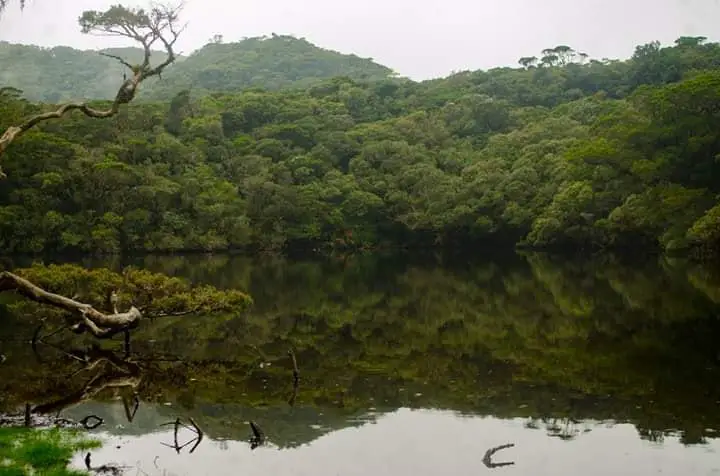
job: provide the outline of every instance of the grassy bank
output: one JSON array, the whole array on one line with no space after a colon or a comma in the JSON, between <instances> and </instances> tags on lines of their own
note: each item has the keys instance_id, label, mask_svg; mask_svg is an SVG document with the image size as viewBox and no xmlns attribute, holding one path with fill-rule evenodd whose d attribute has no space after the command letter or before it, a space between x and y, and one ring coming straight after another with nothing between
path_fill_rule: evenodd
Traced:
<instances>
[{"instance_id":1,"label":"grassy bank","mask_svg":"<svg viewBox=\"0 0 720 476\"><path fill-rule=\"evenodd\" d=\"M75 452L101 446L99 441L85 437L82 433L75 431L52 429L43 430L19 428L0 428L0 476L21 476L35 474L40 474L46 476L72 476L88 474L82 471L68 469L68 465Z\"/></svg>"}]
</instances>

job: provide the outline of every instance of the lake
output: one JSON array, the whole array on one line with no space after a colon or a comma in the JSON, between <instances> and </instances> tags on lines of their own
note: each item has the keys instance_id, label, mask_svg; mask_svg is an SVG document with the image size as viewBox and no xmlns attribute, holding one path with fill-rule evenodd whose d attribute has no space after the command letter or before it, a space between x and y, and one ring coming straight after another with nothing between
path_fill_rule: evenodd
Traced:
<instances>
[{"instance_id":1,"label":"lake","mask_svg":"<svg viewBox=\"0 0 720 476\"><path fill-rule=\"evenodd\" d=\"M130 357L124 358L121 338L92 349L94 341L60 332L32 349L33 317L3 313L0 331L0 411L16 411L30 403L75 420L94 414L105 422L92 432L106 440L104 448L92 452L92 464L119 463L132 475L336 475L415 476L447 474L565 475L720 475L720 266L667 257L624 258L602 255L582 259L538 254L511 255L490 250L477 257L373 255L294 259L224 255L160 256L84 260L84 265L117 268L130 264L220 287L238 287L252 294L255 304L247 313L160 319L145 323L133 334ZM28 265L26 258L4 261L5 266ZM295 385L293 355L300 375ZM198 443L193 423L203 432ZM250 421L260 433L254 436Z\"/></svg>"}]
</instances>

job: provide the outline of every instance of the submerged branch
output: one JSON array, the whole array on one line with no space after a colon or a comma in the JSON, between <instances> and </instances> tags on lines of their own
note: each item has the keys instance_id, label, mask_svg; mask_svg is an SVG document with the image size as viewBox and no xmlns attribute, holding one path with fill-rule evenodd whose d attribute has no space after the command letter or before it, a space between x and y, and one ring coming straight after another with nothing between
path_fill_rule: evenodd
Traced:
<instances>
[{"instance_id":1,"label":"submerged branch","mask_svg":"<svg viewBox=\"0 0 720 476\"><path fill-rule=\"evenodd\" d=\"M258 425L255 422L251 421L249 422L253 435L250 440L250 448L254 449L264 444L266 438L264 433Z\"/></svg>"},{"instance_id":2,"label":"submerged branch","mask_svg":"<svg viewBox=\"0 0 720 476\"><path fill-rule=\"evenodd\" d=\"M174 442L172 446L166 443L160 443L163 445L173 449L179 454L183 449L192 443L194 443L190 449L188 454L192 454L202 441L204 437L204 433L193 419L189 417L189 421L192 426L185 425L179 417L173 422L168 422L159 426L174 425ZM183 427L194 432L196 436L182 445L179 444L178 436L180 427Z\"/></svg>"},{"instance_id":3,"label":"submerged branch","mask_svg":"<svg viewBox=\"0 0 720 476\"><path fill-rule=\"evenodd\" d=\"M293 367L293 390L291 395L288 401L289 406L293 407L297 398L298 391L299 385L299 370L295 352L291 349L287 352L291 359Z\"/></svg>"},{"instance_id":4,"label":"submerged branch","mask_svg":"<svg viewBox=\"0 0 720 476\"><path fill-rule=\"evenodd\" d=\"M293 374L294 386L298 387L297 386L299 382L299 370L297 361L296 356L293 350L291 349L287 352L291 359L293 367Z\"/></svg>"},{"instance_id":5,"label":"submerged branch","mask_svg":"<svg viewBox=\"0 0 720 476\"><path fill-rule=\"evenodd\" d=\"M514 462L502 462L494 463L492 460L493 455L497 452L504 449L511 448L516 445L510 443L507 444L491 448L487 450L482 460L484 465L490 469L513 465L516 463Z\"/></svg>"},{"instance_id":6,"label":"submerged branch","mask_svg":"<svg viewBox=\"0 0 720 476\"><path fill-rule=\"evenodd\" d=\"M126 413L129 421L133 418L139 404L136 391L142 379L142 370L139 365L131 361L119 358L111 351L94 346L88 351L72 351L64 353L73 356L85 364L81 370L96 370L95 374L77 390L62 397L33 407L28 402L22 415L0 415L0 427L51 427L49 426L76 428L93 429L98 427L104 423L103 419L96 415L89 415L77 421L59 417L60 412L67 408L92 398L99 393L107 389L131 388L136 399L134 408L130 409L126 404ZM74 379L79 371L68 377L68 380Z\"/></svg>"},{"instance_id":7,"label":"submerged branch","mask_svg":"<svg viewBox=\"0 0 720 476\"><path fill-rule=\"evenodd\" d=\"M97 375L80 390L58 400L39 405L32 409L32 413L37 414L45 414L54 413L89 399L103 390L110 388L130 387L134 388L138 386L140 381L140 377L131 375Z\"/></svg>"},{"instance_id":8,"label":"submerged branch","mask_svg":"<svg viewBox=\"0 0 720 476\"><path fill-rule=\"evenodd\" d=\"M125 473L124 469L129 469L129 466L121 466L113 464L105 464L101 466L95 467L92 466L91 457L91 453L88 452L85 457L84 460L87 471L92 472L96 474L104 475L119 476Z\"/></svg>"}]
</instances>

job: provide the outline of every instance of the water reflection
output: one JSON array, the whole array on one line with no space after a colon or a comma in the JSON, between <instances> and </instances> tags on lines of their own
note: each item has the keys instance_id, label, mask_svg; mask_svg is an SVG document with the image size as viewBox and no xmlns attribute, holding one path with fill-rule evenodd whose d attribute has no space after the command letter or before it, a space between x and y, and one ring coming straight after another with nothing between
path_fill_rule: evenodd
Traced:
<instances>
[{"instance_id":1,"label":"water reflection","mask_svg":"<svg viewBox=\"0 0 720 476\"><path fill-rule=\"evenodd\" d=\"M719 468L715 442L720 428L719 269L666 258L632 263L606 257L581 262L535 254L471 263L440 259L409 260L398 257L365 257L294 261L278 258L250 259L236 256L146 257L128 260L151 269L223 287L239 287L253 294L255 306L248 314L161 320L145 324L134 334L131 359L142 371L135 389L141 403L133 420L128 419L122 393L106 388L65 413L74 419L93 413L106 419L102 430L121 439L123 451L113 453L113 444L96 457L98 462L118 456L151 465L159 454L165 469L182 474L362 474L436 474L493 471L514 474L590 474L710 474ZM18 316L6 316L0 331L0 352L8 358L0 367L0 411L78 394L84 383L69 378L81 364L66 355L69 347L87 345L83 340L55 341L60 350L46 346L44 362L38 362L28 345L8 341L30 339ZM154 443L173 441L171 428L159 426L177 418L196 421L207 437L191 457ZM266 432L267 443L251 452L251 420ZM290 348L294 350L301 379L295 386ZM129 262L88 261L85 265L121 267ZM487 451L511 443L516 446L500 449L483 461Z\"/></svg>"},{"instance_id":2,"label":"water reflection","mask_svg":"<svg viewBox=\"0 0 720 476\"><path fill-rule=\"evenodd\" d=\"M528 431L520 419L503 420L495 418L463 417L448 411L400 409L382 416L374 423L355 428L346 428L324 435L305 445L279 451L277 447L267 446L252 450L246 443L226 440L209 441L200 446L194 455L176 453L160 444L173 438L170 431L160 432L114 440L121 447L109 446L93 455L99 460L112 460L122 455L146 475L236 475L240 474L325 475L435 476L445 474L472 475L479 474L528 475L540 476L584 474L589 476L666 474L699 475L717 474L719 445L715 442L706 446L684 447L675 437L665 441L660 449L657 444L638 439L632 425L619 425L609 428L599 425L583 437L570 441L548 438L538 431ZM493 447L504 441L513 441L516 446L496 453L497 460L512 459L515 465L489 468L481 462L486 448Z\"/></svg>"}]
</instances>

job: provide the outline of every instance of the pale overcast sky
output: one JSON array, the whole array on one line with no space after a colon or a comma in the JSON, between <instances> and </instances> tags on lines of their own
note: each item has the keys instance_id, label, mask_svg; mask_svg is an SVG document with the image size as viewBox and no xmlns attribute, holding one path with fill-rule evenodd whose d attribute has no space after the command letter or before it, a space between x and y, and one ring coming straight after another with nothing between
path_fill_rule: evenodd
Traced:
<instances>
[{"instance_id":1,"label":"pale overcast sky","mask_svg":"<svg viewBox=\"0 0 720 476\"><path fill-rule=\"evenodd\" d=\"M681 35L704 35L716 41L720 36L720 0L358 0L350 2L339 0L187 0L183 18L190 22L178 48L186 54L206 43L215 34L222 34L226 42L273 33L300 36L323 47L374 59L403 75L418 79L447 75L452 71L514 65L519 57L538 54L541 49L559 44L567 44L596 58L625 58L631 55L635 45L655 40L668 44ZM79 33L77 18L85 9L103 9L111 4L144 5L137 0L29 0L26 11L21 14L16 0L0 20L0 40L49 46L64 45L87 49L117 45L111 39L86 36Z\"/></svg>"}]
</instances>

